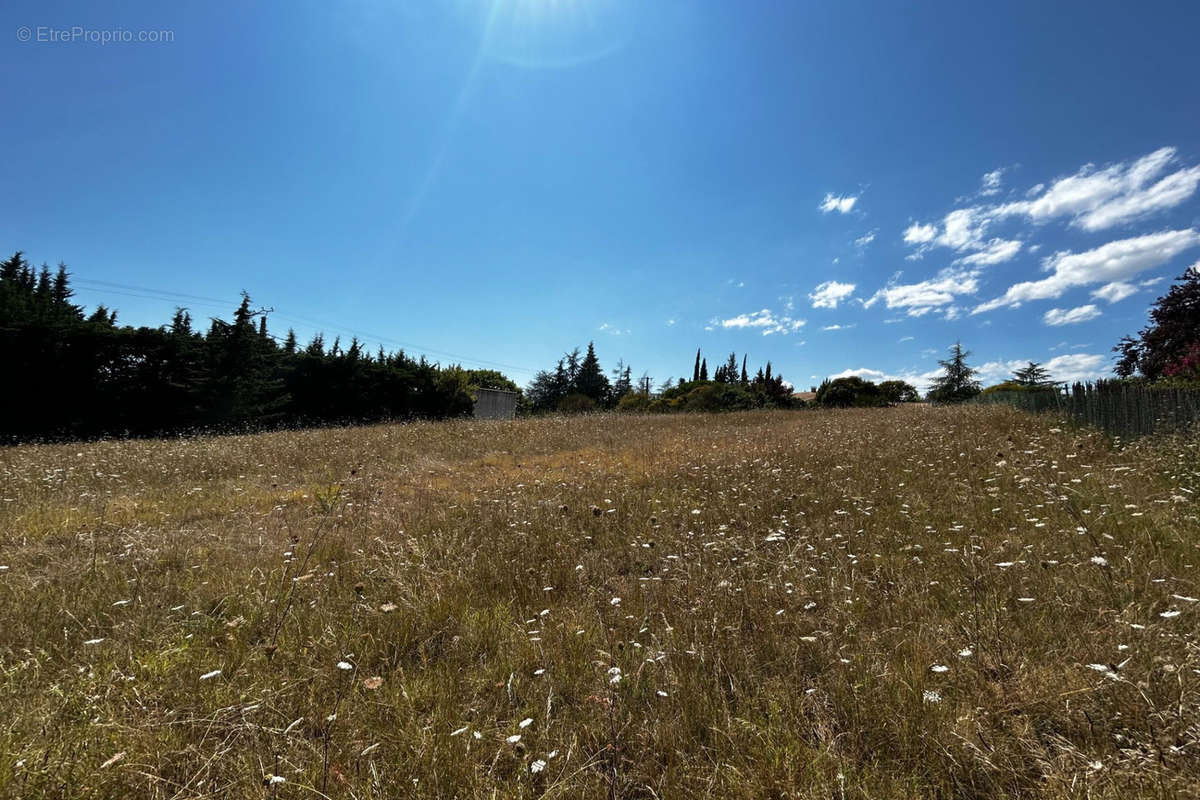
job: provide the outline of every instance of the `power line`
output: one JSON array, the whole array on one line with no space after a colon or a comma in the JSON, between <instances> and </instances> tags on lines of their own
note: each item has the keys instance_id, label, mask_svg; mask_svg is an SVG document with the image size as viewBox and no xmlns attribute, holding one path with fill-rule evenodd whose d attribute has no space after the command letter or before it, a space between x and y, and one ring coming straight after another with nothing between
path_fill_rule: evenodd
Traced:
<instances>
[{"instance_id":1,"label":"power line","mask_svg":"<svg viewBox=\"0 0 1200 800\"><path fill-rule=\"evenodd\" d=\"M534 375L538 370L522 366L468 356L415 343L397 340L315 319L286 315L275 310L276 318L304 325L313 326L319 330L327 329L335 333L346 333L361 339L373 340L381 344L454 359L484 367L499 368ZM170 301L189 300L194 304L227 308L229 301L215 298L141 286L90 279L73 279L73 283L83 288L102 289L109 292L126 296Z\"/></svg>"}]
</instances>

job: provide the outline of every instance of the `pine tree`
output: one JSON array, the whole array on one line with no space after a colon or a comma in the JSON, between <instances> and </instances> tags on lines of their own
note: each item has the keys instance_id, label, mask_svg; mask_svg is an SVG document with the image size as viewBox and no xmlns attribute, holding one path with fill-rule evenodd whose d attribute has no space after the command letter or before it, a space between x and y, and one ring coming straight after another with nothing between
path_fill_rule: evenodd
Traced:
<instances>
[{"instance_id":1,"label":"pine tree","mask_svg":"<svg viewBox=\"0 0 1200 800\"><path fill-rule=\"evenodd\" d=\"M736 383L738 379L738 364L735 352L731 352L724 367L723 374L721 382L731 384Z\"/></svg>"},{"instance_id":2,"label":"pine tree","mask_svg":"<svg viewBox=\"0 0 1200 800\"><path fill-rule=\"evenodd\" d=\"M569 382L573 387L577 380L580 369L580 352L578 346L565 355L566 365L566 374Z\"/></svg>"},{"instance_id":3,"label":"pine tree","mask_svg":"<svg viewBox=\"0 0 1200 800\"><path fill-rule=\"evenodd\" d=\"M747 355L743 355L740 377L740 382L742 386L747 386L749 382L748 380L747 365Z\"/></svg>"},{"instance_id":4,"label":"pine tree","mask_svg":"<svg viewBox=\"0 0 1200 800\"><path fill-rule=\"evenodd\" d=\"M16 251L14 255L0 264L0 282L15 286L19 284L22 272L27 266L24 260L22 251Z\"/></svg>"},{"instance_id":5,"label":"pine tree","mask_svg":"<svg viewBox=\"0 0 1200 800\"><path fill-rule=\"evenodd\" d=\"M39 303L45 304L49 304L52 298L52 283L51 274L48 266L44 263L40 269L37 285L35 292L35 296Z\"/></svg>"},{"instance_id":6,"label":"pine tree","mask_svg":"<svg viewBox=\"0 0 1200 800\"><path fill-rule=\"evenodd\" d=\"M945 372L935 379L932 388L928 394L929 399L935 402L961 402L979 394L981 390L980 384L974 377L977 371L965 363L971 352L964 351L960 343L956 342L950 349L951 357L938 362Z\"/></svg>"},{"instance_id":7,"label":"pine tree","mask_svg":"<svg viewBox=\"0 0 1200 800\"><path fill-rule=\"evenodd\" d=\"M69 285L69 275L67 271L65 263L59 262L53 282L52 291L52 296L55 303L63 306L67 306L71 297L75 294ZM78 311L72 305L71 310Z\"/></svg>"},{"instance_id":8,"label":"pine tree","mask_svg":"<svg viewBox=\"0 0 1200 800\"><path fill-rule=\"evenodd\" d=\"M1043 366L1036 362L1030 361L1027 365L1014 371L1013 378L1016 383L1029 388L1046 388L1053 385L1050 374Z\"/></svg>"},{"instance_id":9,"label":"pine tree","mask_svg":"<svg viewBox=\"0 0 1200 800\"><path fill-rule=\"evenodd\" d=\"M188 336L192 335L191 318L186 308L181 307L177 307L169 328L171 333L176 336Z\"/></svg>"},{"instance_id":10,"label":"pine tree","mask_svg":"<svg viewBox=\"0 0 1200 800\"><path fill-rule=\"evenodd\" d=\"M595 352L593 343L589 342L585 356L578 366L574 382L574 389L576 393L586 396L599 405L608 403L610 388L609 382L602 370Z\"/></svg>"}]
</instances>

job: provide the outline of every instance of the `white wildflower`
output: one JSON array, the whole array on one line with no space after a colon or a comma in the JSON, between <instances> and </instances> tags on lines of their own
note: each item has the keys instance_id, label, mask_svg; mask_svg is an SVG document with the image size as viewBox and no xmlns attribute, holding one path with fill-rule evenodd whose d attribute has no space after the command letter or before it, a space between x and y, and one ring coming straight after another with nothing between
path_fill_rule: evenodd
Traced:
<instances>
[{"instance_id":1,"label":"white wildflower","mask_svg":"<svg viewBox=\"0 0 1200 800\"><path fill-rule=\"evenodd\" d=\"M930 667L930 671L936 673L944 673L948 672L950 668L948 666L940 664L935 664Z\"/></svg>"},{"instance_id":2,"label":"white wildflower","mask_svg":"<svg viewBox=\"0 0 1200 800\"><path fill-rule=\"evenodd\" d=\"M547 763L545 760L537 759L530 764L529 769L532 774L536 774L541 772L546 767Z\"/></svg>"},{"instance_id":3,"label":"white wildflower","mask_svg":"<svg viewBox=\"0 0 1200 800\"><path fill-rule=\"evenodd\" d=\"M202 674L199 679L203 681L216 677L222 674L222 669L216 669L209 672Z\"/></svg>"},{"instance_id":4,"label":"white wildflower","mask_svg":"<svg viewBox=\"0 0 1200 800\"><path fill-rule=\"evenodd\" d=\"M515 734L507 737L506 742L510 744L514 744L518 743L521 739L521 734Z\"/></svg>"}]
</instances>

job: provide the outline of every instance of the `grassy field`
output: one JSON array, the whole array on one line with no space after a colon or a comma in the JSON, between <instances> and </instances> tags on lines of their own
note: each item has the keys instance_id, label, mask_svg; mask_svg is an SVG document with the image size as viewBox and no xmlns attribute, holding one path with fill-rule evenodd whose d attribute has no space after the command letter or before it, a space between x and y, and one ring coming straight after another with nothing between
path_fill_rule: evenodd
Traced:
<instances>
[{"instance_id":1,"label":"grassy field","mask_svg":"<svg viewBox=\"0 0 1200 800\"><path fill-rule=\"evenodd\" d=\"M1145 440L1119 450L1102 435L1000 407L917 409L413 424L170 441L121 441L0 449L0 797L669 798L1200 797L1200 450L1195 439Z\"/></svg>"}]
</instances>

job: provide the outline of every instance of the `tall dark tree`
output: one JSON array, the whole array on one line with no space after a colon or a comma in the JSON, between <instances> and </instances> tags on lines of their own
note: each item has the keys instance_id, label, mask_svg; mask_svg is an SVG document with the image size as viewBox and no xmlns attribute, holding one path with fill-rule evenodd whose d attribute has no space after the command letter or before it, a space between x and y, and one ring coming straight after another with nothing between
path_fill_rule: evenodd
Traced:
<instances>
[{"instance_id":1,"label":"tall dark tree","mask_svg":"<svg viewBox=\"0 0 1200 800\"><path fill-rule=\"evenodd\" d=\"M731 352L726 362L723 367L720 382L731 384L738 382L738 363L735 352Z\"/></svg>"},{"instance_id":2,"label":"tall dark tree","mask_svg":"<svg viewBox=\"0 0 1200 800\"><path fill-rule=\"evenodd\" d=\"M1141 330L1136 337L1125 336L1114 349L1120 356L1114 371L1123 378L1138 373L1151 380L1180 375L1180 364L1188 360L1193 349L1200 344L1200 270L1190 268L1181 275L1165 294L1156 300L1150 309L1150 324Z\"/></svg>"},{"instance_id":3,"label":"tall dark tree","mask_svg":"<svg viewBox=\"0 0 1200 800\"><path fill-rule=\"evenodd\" d=\"M700 380L701 356L701 350L699 347L696 354L692 380L694 382ZM16 255L19 257L19 253Z\"/></svg>"},{"instance_id":4,"label":"tall dark tree","mask_svg":"<svg viewBox=\"0 0 1200 800\"><path fill-rule=\"evenodd\" d=\"M612 372L612 388L611 395L612 402L618 402L623 397L633 391L633 384L631 374L631 368L619 359L616 366Z\"/></svg>"},{"instance_id":5,"label":"tall dark tree","mask_svg":"<svg viewBox=\"0 0 1200 800\"><path fill-rule=\"evenodd\" d=\"M594 348L594 344L589 342L585 356L580 363L574 383L574 389L575 393L588 397L595 403L602 406L609 402L610 384L601 367Z\"/></svg>"},{"instance_id":6,"label":"tall dark tree","mask_svg":"<svg viewBox=\"0 0 1200 800\"><path fill-rule=\"evenodd\" d=\"M747 355L744 354L741 367L740 380L741 385L745 386L749 384L747 369Z\"/></svg>"},{"instance_id":7,"label":"tall dark tree","mask_svg":"<svg viewBox=\"0 0 1200 800\"><path fill-rule=\"evenodd\" d=\"M956 342L950 349L950 358L938 362L943 369L943 374L935 378L928 396L933 402L960 402L971 398L979 394L981 390L980 382L974 378L978 372L966 363L966 359L970 356L970 352L964 351L960 343Z\"/></svg>"},{"instance_id":8,"label":"tall dark tree","mask_svg":"<svg viewBox=\"0 0 1200 800\"><path fill-rule=\"evenodd\" d=\"M709 379L706 359L702 359L698 380L702 381L706 381Z\"/></svg>"},{"instance_id":9,"label":"tall dark tree","mask_svg":"<svg viewBox=\"0 0 1200 800\"><path fill-rule=\"evenodd\" d=\"M1013 376L1014 382L1022 386L1030 388L1046 388L1054 385L1049 372L1043 366L1036 362L1030 361L1027 365L1014 371Z\"/></svg>"}]
</instances>

